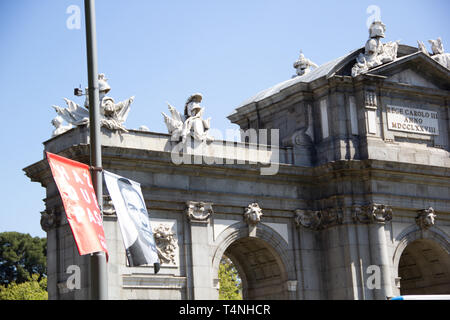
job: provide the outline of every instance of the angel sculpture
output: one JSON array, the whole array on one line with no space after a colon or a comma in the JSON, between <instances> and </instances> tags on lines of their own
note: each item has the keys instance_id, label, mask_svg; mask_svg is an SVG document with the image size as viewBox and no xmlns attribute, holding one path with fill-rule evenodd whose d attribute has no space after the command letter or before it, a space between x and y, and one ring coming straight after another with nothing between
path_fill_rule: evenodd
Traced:
<instances>
[{"instance_id":1,"label":"angel sculpture","mask_svg":"<svg viewBox=\"0 0 450 320\"><path fill-rule=\"evenodd\" d=\"M125 132L129 132L123 125L127 118L130 108L131 103L135 100L133 96L126 100L118 103L115 103L113 98L106 96L106 95L111 89L104 74L99 74L98 77L99 90L100 106L100 125L111 130L119 130ZM54 105L53 107L58 115L71 125L76 126L89 124L89 107L88 97L87 93L84 108L75 103L74 101L64 98L68 108L63 108Z\"/></svg>"},{"instance_id":2,"label":"angel sculpture","mask_svg":"<svg viewBox=\"0 0 450 320\"><path fill-rule=\"evenodd\" d=\"M171 141L180 141L184 144L188 136L191 136L195 140L203 142L211 142L214 140L208 133L210 126L210 118L206 119L207 120L202 119L204 108L199 105L202 100L202 96L199 92L189 97L186 102L183 116L172 106L168 102L168 107L171 114L171 117L162 112L169 134L171 134Z\"/></svg>"}]
</instances>

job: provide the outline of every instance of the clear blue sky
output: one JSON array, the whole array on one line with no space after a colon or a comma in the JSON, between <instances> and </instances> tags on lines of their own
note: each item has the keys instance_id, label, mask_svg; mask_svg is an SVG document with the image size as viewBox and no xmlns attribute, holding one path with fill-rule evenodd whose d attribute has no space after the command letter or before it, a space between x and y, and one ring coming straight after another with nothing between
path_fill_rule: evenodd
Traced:
<instances>
[{"instance_id":1,"label":"clear blue sky","mask_svg":"<svg viewBox=\"0 0 450 320\"><path fill-rule=\"evenodd\" d=\"M366 11L369 5L377 5L380 9L381 19L387 25L386 41L400 40L404 44L417 46L417 40L423 40L428 47L427 40L441 37L446 48L450 51L449 0L410 1L342 1L246 0L208 1L182 0L176 1L96 0L99 72L105 73L112 88L109 95L117 100L122 100L134 95L135 99L126 124L129 129L145 125L152 131L167 132L160 111L167 111L166 100L181 111L187 97L194 92L202 92L206 117L212 117L212 127L222 130L235 127L226 118L240 103L262 90L290 78L295 72L292 66L302 48L305 55L319 65L363 46L368 37L366 21L370 15ZM52 105L64 106L63 96L82 103L84 99L73 96L73 87L86 86L87 80L83 0L0 0L0 83L2 119L0 130L3 151L0 220L0 231L17 231L37 236L46 236L40 227L40 211L44 210L45 190L38 183L32 182L24 175L23 168L43 158L43 142L50 138L52 130L51 119L56 115ZM70 15L65 12L70 5L78 5L81 9L81 29L70 30L65 25Z\"/></svg>"}]
</instances>

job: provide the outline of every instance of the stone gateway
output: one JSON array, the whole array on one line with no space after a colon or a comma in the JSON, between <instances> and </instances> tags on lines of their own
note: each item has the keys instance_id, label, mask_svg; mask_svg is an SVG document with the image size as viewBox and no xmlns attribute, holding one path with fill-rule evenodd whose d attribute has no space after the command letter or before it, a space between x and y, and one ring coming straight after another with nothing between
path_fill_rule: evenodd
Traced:
<instances>
[{"instance_id":1,"label":"stone gateway","mask_svg":"<svg viewBox=\"0 0 450 320\"><path fill-rule=\"evenodd\" d=\"M397 43L381 43L387 27L379 21L373 25L366 45L342 57L303 72L255 95L236 108L227 118L241 128L241 143L208 138L207 129L215 123L202 118L199 105L184 115L172 108L172 117L164 115L170 134L123 128L125 115L107 120L120 125L102 127L102 156L104 169L140 183L160 256L161 270L155 276L153 266L132 267L128 265L114 207L108 194L104 193L103 216L106 240L110 256L108 267L108 299L218 299L219 286L218 273L220 261L224 255L233 262L242 280L244 299L384 299L402 294L450 294L450 72L444 51L428 52L422 42L419 48ZM48 246L47 250L49 299L87 299L90 293L90 257L79 256L47 160L42 159L24 168L26 175L46 188L45 209L42 213L41 226L47 232ZM55 133L52 138L44 142L44 150L89 164L89 127L81 121ZM81 278L79 289L73 290L66 285L70 274L65 271L72 265L79 266ZM172 162L174 147L181 154L191 148L200 161ZM264 130L277 132L266 140L255 134L256 143L249 140L249 130ZM261 174L261 168L272 163L278 169L272 174ZM58 108L59 116L71 113ZM219 158L225 161L205 161Z\"/></svg>"}]
</instances>

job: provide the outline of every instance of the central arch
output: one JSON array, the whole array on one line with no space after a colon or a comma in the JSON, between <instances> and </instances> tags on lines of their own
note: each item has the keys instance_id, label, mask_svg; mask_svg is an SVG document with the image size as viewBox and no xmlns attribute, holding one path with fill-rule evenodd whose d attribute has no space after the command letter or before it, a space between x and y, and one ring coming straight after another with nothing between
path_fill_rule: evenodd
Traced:
<instances>
[{"instance_id":1,"label":"central arch","mask_svg":"<svg viewBox=\"0 0 450 320\"><path fill-rule=\"evenodd\" d=\"M242 282L242 291L243 299L247 300L284 299L295 299L295 292L289 292L287 284L288 280L295 280L295 272L292 263L293 259L289 259L289 248L287 243L279 234L269 227L262 224L258 224L255 236L249 236L249 229L246 223L238 223L224 230L217 240L218 245L213 258L213 274L218 274L219 262L224 255L231 259L241 278Z\"/></svg>"}]
</instances>

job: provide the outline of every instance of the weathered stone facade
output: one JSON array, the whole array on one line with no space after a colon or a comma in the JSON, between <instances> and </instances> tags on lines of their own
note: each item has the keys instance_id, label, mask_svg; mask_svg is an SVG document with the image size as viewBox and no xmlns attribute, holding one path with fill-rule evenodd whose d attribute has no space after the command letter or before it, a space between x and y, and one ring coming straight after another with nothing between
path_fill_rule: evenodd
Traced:
<instances>
[{"instance_id":1,"label":"weathered stone facade","mask_svg":"<svg viewBox=\"0 0 450 320\"><path fill-rule=\"evenodd\" d=\"M130 130L122 133L103 130L102 141L103 168L141 183L152 226L166 225L177 242L167 251L173 259L163 264L159 273L154 276L152 267L128 267L116 216L109 206L104 218L105 233L110 254L108 269L109 299L218 299L218 264L224 254L231 258L242 278L244 299L382 299L401 294L450 293L450 71L416 48L399 44L397 59L355 77L351 77L351 69L361 49L260 93L240 106L228 118L243 129L279 129L280 148L257 146L243 142L231 144L233 152L226 155L232 164L173 164L171 151L176 143L166 134ZM48 286L50 299L81 299L89 296L89 257L79 257L48 163L44 159L24 169L31 180L40 182L47 191L42 225L48 236ZM85 163L89 161L89 128L80 126L44 142L45 150ZM394 121L399 110L430 115L432 119L427 129ZM82 289L70 291L65 286L67 266L77 264L82 269ZM248 162L248 156L273 160L274 153L278 153L278 174L261 176L261 164ZM225 141L215 141L208 144L202 154L210 158L222 158ZM379 286L370 282L379 267Z\"/></svg>"}]
</instances>

